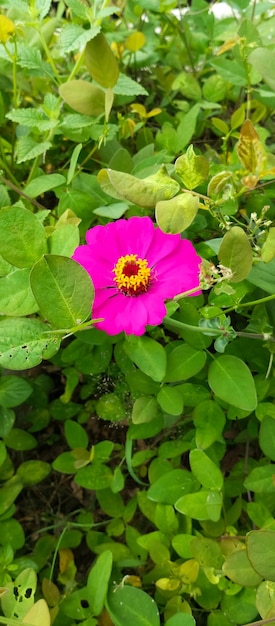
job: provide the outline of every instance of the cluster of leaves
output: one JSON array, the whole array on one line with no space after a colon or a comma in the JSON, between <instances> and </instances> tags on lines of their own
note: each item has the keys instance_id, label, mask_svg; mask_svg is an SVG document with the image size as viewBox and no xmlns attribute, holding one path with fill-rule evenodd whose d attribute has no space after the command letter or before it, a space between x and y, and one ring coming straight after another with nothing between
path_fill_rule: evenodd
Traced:
<instances>
[{"instance_id":1,"label":"cluster of leaves","mask_svg":"<svg viewBox=\"0 0 275 626\"><path fill-rule=\"evenodd\" d=\"M0 572L1 624L39 626L195 626L230 626L275 623L275 489L275 387L273 371L275 308L275 241L273 188L275 169L273 150L274 119L275 51L273 41L275 17L266 1L229 0L225 16L216 17L215 6L196 0L188 8L173 0L129 0L114 2L94 0L0 0L0 171ZM150 215L164 232L190 238L202 258L202 295L191 298L179 297L167 304L167 315L161 328L150 328L144 337L107 336L90 322L94 288L84 269L70 258L89 227L132 215Z\"/></svg>"}]
</instances>

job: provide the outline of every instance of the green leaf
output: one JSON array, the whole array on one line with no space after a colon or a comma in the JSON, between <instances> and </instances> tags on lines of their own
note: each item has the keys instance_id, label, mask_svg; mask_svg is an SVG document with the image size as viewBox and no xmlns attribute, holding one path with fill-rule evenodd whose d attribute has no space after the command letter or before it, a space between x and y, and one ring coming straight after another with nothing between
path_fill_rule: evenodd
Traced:
<instances>
[{"instance_id":1,"label":"green leaf","mask_svg":"<svg viewBox=\"0 0 275 626\"><path fill-rule=\"evenodd\" d=\"M182 495L190 493L197 484L191 472L183 469L172 469L172 470L159 477L149 488L147 492L147 497L152 500L160 503L173 505Z\"/></svg>"},{"instance_id":2,"label":"green leaf","mask_svg":"<svg viewBox=\"0 0 275 626\"><path fill-rule=\"evenodd\" d=\"M202 489L201 491L184 495L176 501L175 506L176 510L185 515L189 516L194 519L201 520L201 521L205 520L219 521L222 505L222 497L220 493L216 491L209 491Z\"/></svg>"},{"instance_id":3,"label":"green leaf","mask_svg":"<svg viewBox=\"0 0 275 626\"><path fill-rule=\"evenodd\" d=\"M64 431L67 443L68 443L69 447L73 449L78 448L87 448L89 441L88 435L87 435L86 431L79 423L69 419L65 421L64 427Z\"/></svg>"},{"instance_id":4,"label":"green leaf","mask_svg":"<svg viewBox=\"0 0 275 626\"><path fill-rule=\"evenodd\" d=\"M229 404L246 411L253 411L257 405L257 398L254 380L250 370L244 362L237 357L229 355L223 355L218 357L211 363L209 368L208 379L210 387L216 396Z\"/></svg>"},{"instance_id":5,"label":"green leaf","mask_svg":"<svg viewBox=\"0 0 275 626\"><path fill-rule=\"evenodd\" d=\"M257 264L253 266L247 278L250 283L259 287L268 293L273 295L275 291L275 259L274 259L268 263L261 262L260 260Z\"/></svg>"},{"instance_id":6,"label":"green leaf","mask_svg":"<svg viewBox=\"0 0 275 626\"><path fill-rule=\"evenodd\" d=\"M94 292L91 280L87 272L75 261L66 257L53 255L45 255L33 268L30 279L33 292L42 316L49 321L52 326L56 328L68 329L84 322L91 313L91 308Z\"/></svg>"},{"instance_id":7,"label":"green leaf","mask_svg":"<svg viewBox=\"0 0 275 626\"><path fill-rule=\"evenodd\" d=\"M82 79L75 80L77 79L66 82L59 86L59 94L72 109L84 115L93 116L101 115L105 109L105 95L102 89ZM91 118L91 125L93 121Z\"/></svg>"},{"instance_id":8,"label":"green leaf","mask_svg":"<svg viewBox=\"0 0 275 626\"><path fill-rule=\"evenodd\" d=\"M252 566L259 575L264 578L271 581L275 581L275 530L258 530L256 531L252 531L248 533L246 540L247 555Z\"/></svg>"},{"instance_id":9,"label":"green leaf","mask_svg":"<svg viewBox=\"0 0 275 626\"><path fill-rule=\"evenodd\" d=\"M140 369L140 370L146 374L156 382L161 382L165 376L167 359L165 350L158 342L149 337L144 336L140 337L129 336L125 341L123 346L126 353L129 357Z\"/></svg>"},{"instance_id":10,"label":"green leaf","mask_svg":"<svg viewBox=\"0 0 275 626\"><path fill-rule=\"evenodd\" d=\"M94 461L93 464L82 468L78 471L75 477L75 482L80 486L90 490L96 490L105 489L111 486L112 480L112 473L110 468L106 465L98 461Z\"/></svg>"},{"instance_id":11,"label":"green leaf","mask_svg":"<svg viewBox=\"0 0 275 626\"><path fill-rule=\"evenodd\" d=\"M31 267L41 256L47 252L46 237L45 231L42 225L35 215L28 210L18 206L14 206L1 209L0 214L0 239L1 255L9 262L16 267L23 268Z\"/></svg>"},{"instance_id":12,"label":"green leaf","mask_svg":"<svg viewBox=\"0 0 275 626\"><path fill-rule=\"evenodd\" d=\"M30 285L30 268L24 268L12 272L4 277L0 278L0 310L2 315L13 316L15 317L20 316L30 315L38 310L38 307L33 295Z\"/></svg>"},{"instance_id":13,"label":"green leaf","mask_svg":"<svg viewBox=\"0 0 275 626\"><path fill-rule=\"evenodd\" d=\"M167 385L163 385L157 395L157 400L160 406L164 412L173 415L180 415L183 410L183 399L180 393L175 387Z\"/></svg>"},{"instance_id":14,"label":"green leaf","mask_svg":"<svg viewBox=\"0 0 275 626\"><path fill-rule=\"evenodd\" d=\"M144 396L136 399L134 403L132 413L132 420L133 424L147 423L153 420L157 416L158 410L157 400L153 397L148 396L148 397Z\"/></svg>"},{"instance_id":15,"label":"green leaf","mask_svg":"<svg viewBox=\"0 0 275 626\"><path fill-rule=\"evenodd\" d=\"M274 474L274 465L270 464L264 464L266 465L253 468L244 481L244 487L247 489L259 494L270 493L274 493L274 484L273 480Z\"/></svg>"},{"instance_id":16,"label":"green leaf","mask_svg":"<svg viewBox=\"0 0 275 626\"><path fill-rule=\"evenodd\" d=\"M178 183L172 179L167 173L166 167L163 165L157 173L142 179L137 178L127 173L109 169L101 169L98 175L98 181L104 192L117 199L126 199L134 204L144 207L154 207L159 200L164 200L172 198L177 192L179 188Z\"/></svg>"},{"instance_id":17,"label":"green leaf","mask_svg":"<svg viewBox=\"0 0 275 626\"><path fill-rule=\"evenodd\" d=\"M49 248L51 255L60 255L68 257L72 256L76 248L79 244L79 230L76 224L66 223L57 227L53 232L49 238Z\"/></svg>"},{"instance_id":18,"label":"green leaf","mask_svg":"<svg viewBox=\"0 0 275 626\"><path fill-rule=\"evenodd\" d=\"M13 477L6 481L3 487L0 488L0 516L2 516L10 507L21 491L23 487L21 479L17 476L13 476Z\"/></svg>"},{"instance_id":19,"label":"green leaf","mask_svg":"<svg viewBox=\"0 0 275 626\"><path fill-rule=\"evenodd\" d=\"M36 590L37 578L35 571L31 568L27 568L22 571L15 579L12 583L7 583L7 592L1 600L1 607L5 616L9 618L18 619L23 618L33 605L34 601L34 594Z\"/></svg>"},{"instance_id":20,"label":"green leaf","mask_svg":"<svg viewBox=\"0 0 275 626\"><path fill-rule=\"evenodd\" d=\"M51 465L43 461L37 460L29 460L21 463L16 473L19 477L25 487L26 486L35 485L43 480L48 476L51 471Z\"/></svg>"},{"instance_id":21,"label":"green leaf","mask_svg":"<svg viewBox=\"0 0 275 626\"><path fill-rule=\"evenodd\" d=\"M206 360L206 353L195 349L187 344L181 344L168 353L167 362L167 372L165 378L165 382L175 382L183 380L187 380L197 374L204 367Z\"/></svg>"},{"instance_id":22,"label":"green leaf","mask_svg":"<svg viewBox=\"0 0 275 626\"><path fill-rule=\"evenodd\" d=\"M220 439L226 420L223 410L214 400L206 400L198 403L194 410L193 415L194 424L196 428L196 443L197 447L203 450L208 448L216 441Z\"/></svg>"},{"instance_id":23,"label":"green leaf","mask_svg":"<svg viewBox=\"0 0 275 626\"><path fill-rule=\"evenodd\" d=\"M125 585L111 590L107 598L107 609L114 624L114 626L128 626L131 624L135 626L160 626L160 618L156 603L151 597L142 590L134 587Z\"/></svg>"},{"instance_id":24,"label":"green leaf","mask_svg":"<svg viewBox=\"0 0 275 626\"><path fill-rule=\"evenodd\" d=\"M259 73L272 90L273 92L275 89L275 51L269 48L258 47L252 51L248 56L248 60L252 65Z\"/></svg>"},{"instance_id":25,"label":"green leaf","mask_svg":"<svg viewBox=\"0 0 275 626\"><path fill-rule=\"evenodd\" d=\"M199 200L198 196L195 196L190 193L182 193L169 200L164 200L156 202L156 221L163 232L175 234L180 233L187 229L193 221L197 213L199 206Z\"/></svg>"},{"instance_id":26,"label":"green leaf","mask_svg":"<svg viewBox=\"0 0 275 626\"><path fill-rule=\"evenodd\" d=\"M191 190L194 189L201 184L207 179L208 175L209 168L209 164L206 158L201 155L197 156L194 151L192 143L188 148L185 154L181 156L176 160L175 164L175 168L176 172L180 177L182 181L186 188Z\"/></svg>"},{"instance_id":27,"label":"green leaf","mask_svg":"<svg viewBox=\"0 0 275 626\"><path fill-rule=\"evenodd\" d=\"M124 74L120 74L115 86L114 85L113 92L115 94L129 96L143 95L145 96L149 95L147 90L138 82L134 80L128 76Z\"/></svg>"},{"instance_id":28,"label":"green leaf","mask_svg":"<svg viewBox=\"0 0 275 626\"><path fill-rule=\"evenodd\" d=\"M189 456L190 465L192 472L201 485L206 488L209 489L221 490L223 486L223 474L217 466L207 455L203 450L197 449L192 449Z\"/></svg>"},{"instance_id":29,"label":"green leaf","mask_svg":"<svg viewBox=\"0 0 275 626\"><path fill-rule=\"evenodd\" d=\"M103 611L106 595L107 595L108 587L112 569L112 560L113 562L112 554L108 549L98 557L96 562L93 566L88 576L87 586L89 603L90 608L93 615L97 616Z\"/></svg>"},{"instance_id":30,"label":"green leaf","mask_svg":"<svg viewBox=\"0 0 275 626\"><path fill-rule=\"evenodd\" d=\"M232 278L232 282L239 282L247 277L251 269L253 257L251 245L247 236L243 229L238 226L234 226L224 235L219 251L218 256L220 263L226 267L230 268L233 274Z\"/></svg>"},{"instance_id":31,"label":"green leaf","mask_svg":"<svg viewBox=\"0 0 275 626\"><path fill-rule=\"evenodd\" d=\"M34 179L25 187L24 191L29 197L34 198L46 192L66 183L66 179L63 175L59 174L50 174L46 175L41 175Z\"/></svg>"},{"instance_id":32,"label":"green leaf","mask_svg":"<svg viewBox=\"0 0 275 626\"><path fill-rule=\"evenodd\" d=\"M0 404L4 407L9 408L17 406L25 402L26 400L31 394L33 390L29 382L21 377L13 375L9 375L5 376L0 376Z\"/></svg>"},{"instance_id":33,"label":"green leaf","mask_svg":"<svg viewBox=\"0 0 275 626\"><path fill-rule=\"evenodd\" d=\"M89 73L96 82L105 89L114 87L118 79L119 73L119 68L117 60L112 51L103 33L99 32L92 40L87 43L85 50L85 62Z\"/></svg>"},{"instance_id":34,"label":"green leaf","mask_svg":"<svg viewBox=\"0 0 275 626\"><path fill-rule=\"evenodd\" d=\"M275 419L269 415L265 415L260 425L259 438L260 447L265 455L273 461L275 461Z\"/></svg>"},{"instance_id":35,"label":"green leaf","mask_svg":"<svg viewBox=\"0 0 275 626\"><path fill-rule=\"evenodd\" d=\"M19 318L11 318L0 321L0 365L8 369L23 370L34 367L40 363L44 357L44 359L50 358L59 350L60 340L57 336L47 334L49 327L44 323L37 319Z\"/></svg>"},{"instance_id":36,"label":"green leaf","mask_svg":"<svg viewBox=\"0 0 275 626\"><path fill-rule=\"evenodd\" d=\"M17 164L19 164L35 158L46 153L52 146L51 142L47 141L43 141L37 142L29 136L22 135L18 140L16 144L16 149L15 151Z\"/></svg>"},{"instance_id":37,"label":"green leaf","mask_svg":"<svg viewBox=\"0 0 275 626\"><path fill-rule=\"evenodd\" d=\"M94 24L90 26L87 30L78 24L74 23L75 24L67 24L62 30L60 34L59 41L59 45L62 51L66 53L81 49L94 37L100 32L100 26Z\"/></svg>"},{"instance_id":38,"label":"green leaf","mask_svg":"<svg viewBox=\"0 0 275 626\"><path fill-rule=\"evenodd\" d=\"M5 444L10 448L18 451L31 450L37 446L37 441L30 433L23 430L19 428L13 428L8 434L5 438Z\"/></svg>"},{"instance_id":39,"label":"green leaf","mask_svg":"<svg viewBox=\"0 0 275 626\"><path fill-rule=\"evenodd\" d=\"M270 262L275 256L275 227L271 227L268 233L267 238L262 247L262 260L265 264L266 263Z\"/></svg>"},{"instance_id":40,"label":"green leaf","mask_svg":"<svg viewBox=\"0 0 275 626\"><path fill-rule=\"evenodd\" d=\"M184 613L180 612L182 613L176 614L174 615L165 622L165 626L196 626L196 623L194 619L191 615Z\"/></svg>"},{"instance_id":41,"label":"green leaf","mask_svg":"<svg viewBox=\"0 0 275 626\"><path fill-rule=\"evenodd\" d=\"M121 399L114 393L107 393L102 395L96 403L96 413L101 419L106 420L113 422L118 422L124 419L125 415L125 408Z\"/></svg>"},{"instance_id":42,"label":"green leaf","mask_svg":"<svg viewBox=\"0 0 275 626\"><path fill-rule=\"evenodd\" d=\"M226 576L235 583L244 587L252 587L257 586L261 583L262 578L253 568L248 558L246 550L242 549L243 550L237 550L231 553L226 559L224 563L222 568L225 575Z\"/></svg>"}]
</instances>

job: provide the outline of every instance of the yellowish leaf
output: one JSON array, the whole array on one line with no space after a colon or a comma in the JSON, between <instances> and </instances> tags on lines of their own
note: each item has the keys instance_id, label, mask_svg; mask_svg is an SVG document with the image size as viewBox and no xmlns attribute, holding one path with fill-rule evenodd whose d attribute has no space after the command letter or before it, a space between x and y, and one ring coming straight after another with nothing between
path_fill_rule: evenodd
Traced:
<instances>
[{"instance_id":1,"label":"yellowish leaf","mask_svg":"<svg viewBox=\"0 0 275 626\"><path fill-rule=\"evenodd\" d=\"M266 157L265 156L264 148L256 131L251 121L247 119L241 127L238 149L238 155L244 169L251 174L258 175L262 171Z\"/></svg>"},{"instance_id":2,"label":"yellowish leaf","mask_svg":"<svg viewBox=\"0 0 275 626\"><path fill-rule=\"evenodd\" d=\"M125 47L132 52L136 52L142 48L145 44L146 43L146 39L143 33L139 31L136 32L132 33L131 33L127 38L125 42Z\"/></svg>"},{"instance_id":3,"label":"yellowish leaf","mask_svg":"<svg viewBox=\"0 0 275 626\"><path fill-rule=\"evenodd\" d=\"M13 22L7 17L3 15L0 15L0 41L1 43L5 43L14 32L15 30L15 26Z\"/></svg>"},{"instance_id":4,"label":"yellowish leaf","mask_svg":"<svg viewBox=\"0 0 275 626\"><path fill-rule=\"evenodd\" d=\"M230 50L240 43L240 37L238 36L229 39L222 44L218 50L216 54L219 55L220 55Z\"/></svg>"},{"instance_id":5,"label":"yellowish leaf","mask_svg":"<svg viewBox=\"0 0 275 626\"><path fill-rule=\"evenodd\" d=\"M49 609L44 599L40 599L35 603L24 617L22 621L23 625L25 623L34 626L50 626L51 622Z\"/></svg>"},{"instance_id":6,"label":"yellowish leaf","mask_svg":"<svg viewBox=\"0 0 275 626\"><path fill-rule=\"evenodd\" d=\"M74 562L74 557L73 553L70 549L66 548L62 549L62 547L59 551L59 570L61 574L62 574L67 571L69 565L73 560Z\"/></svg>"}]
</instances>

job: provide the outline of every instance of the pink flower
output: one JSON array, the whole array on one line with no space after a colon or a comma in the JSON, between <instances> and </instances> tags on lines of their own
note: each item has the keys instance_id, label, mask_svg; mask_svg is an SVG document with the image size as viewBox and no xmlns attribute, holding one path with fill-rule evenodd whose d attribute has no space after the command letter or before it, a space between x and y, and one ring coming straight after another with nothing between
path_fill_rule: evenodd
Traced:
<instances>
[{"instance_id":1,"label":"pink flower","mask_svg":"<svg viewBox=\"0 0 275 626\"><path fill-rule=\"evenodd\" d=\"M111 335L117 334L123 331L127 334L142 335L146 330L146 325L159 325L166 314L164 301L191 289L198 287L195 296L199 294L199 268L201 260L190 241L181 238L179 234L167 234L155 227L153 221L148 217L133 217L128 220L123 219L109 223L105 226L96 226L86 232L87 245L81 245L76 249L72 258L82 265L89 274L94 284L95 294L93 318L105 318L102 322L97 323L96 326Z\"/></svg>"}]
</instances>

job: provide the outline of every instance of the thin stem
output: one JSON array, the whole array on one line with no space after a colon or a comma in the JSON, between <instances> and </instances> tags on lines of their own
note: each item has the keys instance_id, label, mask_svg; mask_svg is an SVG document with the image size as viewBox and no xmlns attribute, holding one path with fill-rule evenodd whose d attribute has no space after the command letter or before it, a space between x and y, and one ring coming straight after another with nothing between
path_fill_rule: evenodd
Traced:
<instances>
[{"instance_id":1,"label":"thin stem","mask_svg":"<svg viewBox=\"0 0 275 626\"><path fill-rule=\"evenodd\" d=\"M79 56L79 57L76 62L74 68L73 68L71 73L68 78L67 82L71 81L73 79L77 72L83 61L84 56L85 52L85 50L83 50L83 51Z\"/></svg>"},{"instance_id":2,"label":"thin stem","mask_svg":"<svg viewBox=\"0 0 275 626\"><path fill-rule=\"evenodd\" d=\"M219 336L224 335L227 330L226 331L219 329L214 329L205 327L201 327L188 324L168 317L165 317L163 321L164 325L167 326L178 329L179 330L188 330L201 333L204 334L209 334L215 336Z\"/></svg>"},{"instance_id":3,"label":"thin stem","mask_svg":"<svg viewBox=\"0 0 275 626\"><path fill-rule=\"evenodd\" d=\"M16 185L2 176L0 176L0 180L4 183L19 195L27 200L32 204L38 208L44 210L45 208L44 206L34 199L30 197L26 194Z\"/></svg>"},{"instance_id":4,"label":"thin stem","mask_svg":"<svg viewBox=\"0 0 275 626\"><path fill-rule=\"evenodd\" d=\"M218 329L201 326L196 326L185 323L166 316L163 321L164 325L173 328L180 330L187 330L204 334L208 334L211 336L228 336L230 329L226 328L222 328ZM267 341L275 342L275 338L269 334L248 333L241 331L235 331L235 336L255 339Z\"/></svg>"},{"instance_id":5,"label":"thin stem","mask_svg":"<svg viewBox=\"0 0 275 626\"><path fill-rule=\"evenodd\" d=\"M263 626L267 624L275 624L275 616L272 618L270 618L261 620L248 623L243 625L244 626Z\"/></svg>"},{"instance_id":6,"label":"thin stem","mask_svg":"<svg viewBox=\"0 0 275 626\"><path fill-rule=\"evenodd\" d=\"M273 294L257 300L256 300L236 305L227 309L222 312L226 314L237 309L244 308L246 308L258 305L272 300L275 299L275 294Z\"/></svg>"}]
</instances>

